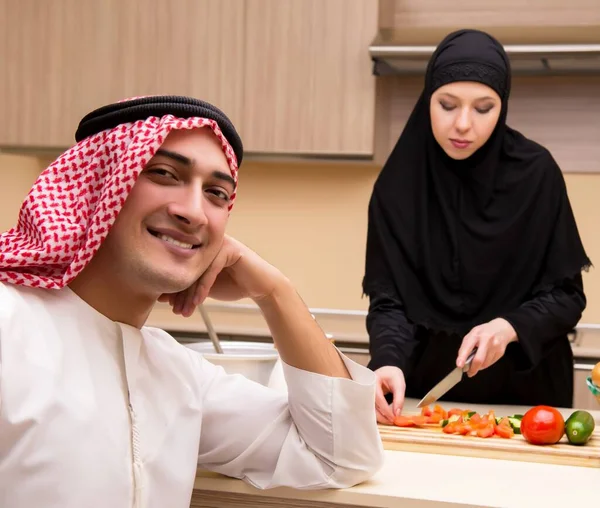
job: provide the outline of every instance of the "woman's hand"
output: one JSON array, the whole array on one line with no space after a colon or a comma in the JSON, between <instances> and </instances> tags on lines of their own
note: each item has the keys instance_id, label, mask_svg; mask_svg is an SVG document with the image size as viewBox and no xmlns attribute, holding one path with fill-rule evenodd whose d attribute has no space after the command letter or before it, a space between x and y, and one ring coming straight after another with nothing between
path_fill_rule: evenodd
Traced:
<instances>
[{"instance_id":1,"label":"woman's hand","mask_svg":"<svg viewBox=\"0 0 600 508\"><path fill-rule=\"evenodd\" d=\"M398 367L390 366L385 366L375 370L376 380L376 404L377 422L384 424L393 424L394 417L400 415L404 402L406 384L403 372ZM393 401L391 405L386 402L385 395L392 392L393 397Z\"/></svg>"},{"instance_id":2,"label":"woman's hand","mask_svg":"<svg viewBox=\"0 0 600 508\"><path fill-rule=\"evenodd\" d=\"M458 355L456 363L457 367L463 368L468 357L476 346L478 349L467 373L469 377L473 376L479 371L488 368L500 359L504 354L509 343L519 340L513 326L509 322L499 317L489 322L474 328L464 337Z\"/></svg>"}]
</instances>

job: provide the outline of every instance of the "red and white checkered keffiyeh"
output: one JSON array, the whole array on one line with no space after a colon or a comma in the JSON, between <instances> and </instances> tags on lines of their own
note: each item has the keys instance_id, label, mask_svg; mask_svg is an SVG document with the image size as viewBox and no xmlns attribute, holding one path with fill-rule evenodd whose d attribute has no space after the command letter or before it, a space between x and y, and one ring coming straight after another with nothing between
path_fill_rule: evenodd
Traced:
<instances>
[{"instance_id":1,"label":"red and white checkered keffiyeh","mask_svg":"<svg viewBox=\"0 0 600 508\"><path fill-rule=\"evenodd\" d=\"M196 117L184 119L166 115L120 125L84 139L64 153L40 174L21 206L17 226L0 235L0 281L24 286L57 289L66 286L78 275L95 254L108 233L141 171L162 144L171 130L210 127L221 143L233 177L237 184L238 168L235 153L215 121ZM235 193L231 198L230 210L235 198Z\"/></svg>"}]
</instances>

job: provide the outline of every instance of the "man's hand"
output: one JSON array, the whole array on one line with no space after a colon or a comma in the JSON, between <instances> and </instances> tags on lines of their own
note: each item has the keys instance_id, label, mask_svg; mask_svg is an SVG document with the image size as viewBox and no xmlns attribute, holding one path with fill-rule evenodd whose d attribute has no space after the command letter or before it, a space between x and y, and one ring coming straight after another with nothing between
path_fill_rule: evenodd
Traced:
<instances>
[{"instance_id":1,"label":"man's hand","mask_svg":"<svg viewBox=\"0 0 600 508\"><path fill-rule=\"evenodd\" d=\"M240 242L226 235L223 244L218 254L203 275L189 288L176 294L160 296L159 301L168 301L173 308L174 313L189 317L202 302L209 296L214 299L232 301L248 297L257 302L273 293L276 287L287 280L282 273Z\"/></svg>"},{"instance_id":2,"label":"man's hand","mask_svg":"<svg viewBox=\"0 0 600 508\"><path fill-rule=\"evenodd\" d=\"M385 424L393 424L394 417L400 415L404 402L406 385L404 375L400 368L392 366L385 366L375 370L376 380L376 404L377 422ZM393 397L393 401L391 405L386 402L385 395L392 392Z\"/></svg>"},{"instance_id":3,"label":"man's hand","mask_svg":"<svg viewBox=\"0 0 600 508\"><path fill-rule=\"evenodd\" d=\"M189 288L179 293L170 295L162 295L158 301L168 301L173 308L173 312L189 317L194 311L208 296L221 300L236 300L249 297L258 305L266 321L280 356L284 362L296 368L332 377L349 378L350 376L336 348L331 344L290 282L282 273L240 242L226 235L224 242L218 254L203 275Z\"/></svg>"},{"instance_id":4,"label":"man's hand","mask_svg":"<svg viewBox=\"0 0 600 508\"><path fill-rule=\"evenodd\" d=\"M497 318L485 324L473 328L464 338L458 354L456 363L457 367L463 368L468 357L476 346L478 350L467 373L469 377L473 376L479 371L489 367L500 359L504 354L509 343L517 341L518 337L513 327L505 320L501 318Z\"/></svg>"}]
</instances>

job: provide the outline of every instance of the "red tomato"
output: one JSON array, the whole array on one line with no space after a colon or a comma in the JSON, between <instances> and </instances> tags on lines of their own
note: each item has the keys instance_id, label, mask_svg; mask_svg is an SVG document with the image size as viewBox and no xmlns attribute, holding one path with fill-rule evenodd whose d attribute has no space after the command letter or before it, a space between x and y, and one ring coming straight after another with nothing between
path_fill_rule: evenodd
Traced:
<instances>
[{"instance_id":1,"label":"red tomato","mask_svg":"<svg viewBox=\"0 0 600 508\"><path fill-rule=\"evenodd\" d=\"M443 432L449 434L453 434L457 432L457 425L459 425L455 422L450 422L452 423L448 423L444 428L443 426Z\"/></svg>"},{"instance_id":2,"label":"red tomato","mask_svg":"<svg viewBox=\"0 0 600 508\"><path fill-rule=\"evenodd\" d=\"M436 413L434 412L431 416L427 417L427 423L434 424L436 424L440 422L444 419L444 416L442 414Z\"/></svg>"},{"instance_id":3,"label":"red tomato","mask_svg":"<svg viewBox=\"0 0 600 508\"><path fill-rule=\"evenodd\" d=\"M418 426L422 426L428 423L428 418L425 416L414 416L410 419Z\"/></svg>"},{"instance_id":4,"label":"red tomato","mask_svg":"<svg viewBox=\"0 0 600 508\"><path fill-rule=\"evenodd\" d=\"M421 411L421 416L428 417L432 415L432 411L428 405L426 406L424 406Z\"/></svg>"},{"instance_id":5,"label":"red tomato","mask_svg":"<svg viewBox=\"0 0 600 508\"><path fill-rule=\"evenodd\" d=\"M482 420L482 416L476 413L469 420L473 426L477 426L481 424Z\"/></svg>"},{"instance_id":6,"label":"red tomato","mask_svg":"<svg viewBox=\"0 0 600 508\"><path fill-rule=\"evenodd\" d=\"M495 429L495 434L503 438L512 438L514 435L514 431L508 419L509 418L503 418L500 422Z\"/></svg>"},{"instance_id":7,"label":"red tomato","mask_svg":"<svg viewBox=\"0 0 600 508\"><path fill-rule=\"evenodd\" d=\"M464 410L456 408L452 408L448 413L448 418L449 418L454 415L462 416Z\"/></svg>"},{"instance_id":8,"label":"red tomato","mask_svg":"<svg viewBox=\"0 0 600 508\"><path fill-rule=\"evenodd\" d=\"M437 404L434 407L433 412L434 414L438 414L442 416L442 419L444 419L448 418L448 414L443 408L443 407Z\"/></svg>"},{"instance_id":9,"label":"red tomato","mask_svg":"<svg viewBox=\"0 0 600 508\"><path fill-rule=\"evenodd\" d=\"M529 443L537 445L555 444L561 439L564 434L565 423L563 417L559 411L552 407L540 405L532 408L525 413L521 422L521 431L523 436Z\"/></svg>"},{"instance_id":10,"label":"red tomato","mask_svg":"<svg viewBox=\"0 0 600 508\"><path fill-rule=\"evenodd\" d=\"M404 427L411 427L415 426L415 424L411 417L404 416L396 416L393 422L395 426Z\"/></svg>"},{"instance_id":11,"label":"red tomato","mask_svg":"<svg viewBox=\"0 0 600 508\"><path fill-rule=\"evenodd\" d=\"M488 438L493 436L495 431L495 428L491 424L484 427L479 428L476 432L478 437L484 438Z\"/></svg>"}]
</instances>

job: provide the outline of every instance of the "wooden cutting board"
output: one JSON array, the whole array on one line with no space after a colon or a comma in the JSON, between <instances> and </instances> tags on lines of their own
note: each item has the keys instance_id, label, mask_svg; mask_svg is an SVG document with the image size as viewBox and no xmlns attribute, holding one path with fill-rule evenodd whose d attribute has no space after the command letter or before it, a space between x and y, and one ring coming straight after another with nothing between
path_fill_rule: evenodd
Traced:
<instances>
[{"instance_id":1,"label":"wooden cutting board","mask_svg":"<svg viewBox=\"0 0 600 508\"><path fill-rule=\"evenodd\" d=\"M434 425L421 428L407 428L385 425L379 425L380 434L383 442L384 449L389 450L464 456L482 458L510 460L564 465L600 468L600 430L597 426L592 436L586 445L580 446L570 445L564 435L559 444L542 446L529 444L520 434L508 439L497 437L485 438L447 434L443 433L441 427Z\"/></svg>"}]
</instances>

